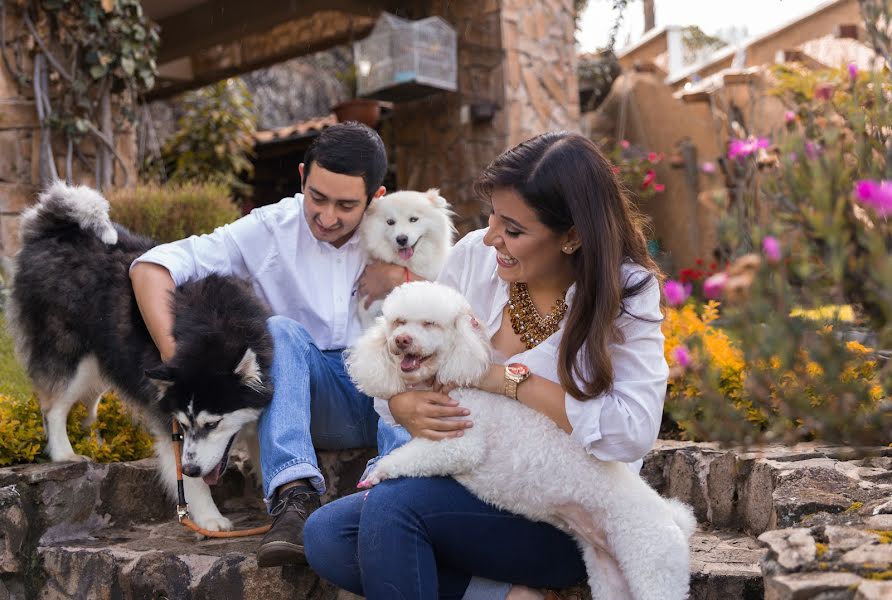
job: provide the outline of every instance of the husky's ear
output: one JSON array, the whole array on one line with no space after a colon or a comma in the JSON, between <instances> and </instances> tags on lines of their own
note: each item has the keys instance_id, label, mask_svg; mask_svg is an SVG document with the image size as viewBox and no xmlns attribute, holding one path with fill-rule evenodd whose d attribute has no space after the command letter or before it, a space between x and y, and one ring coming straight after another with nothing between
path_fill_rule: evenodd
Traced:
<instances>
[{"instance_id":1,"label":"husky's ear","mask_svg":"<svg viewBox=\"0 0 892 600\"><path fill-rule=\"evenodd\" d=\"M379 316L376 320L375 324L366 331L346 354L345 361L348 373L358 389L367 395L378 398L387 400L405 390L405 385L398 371L398 365L392 358L387 346L387 328L384 318Z\"/></svg>"},{"instance_id":2,"label":"husky's ear","mask_svg":"<svg viewBox=\"0 0 892 600\"><path fill-rule=\"evenodd\" d=\"M452 347L447 351L445 360L441 364L436 377L440 384L474 385L484 376L490 365L491 354L489 341L483 328L470 311L462 311L455 321L453 331L453 340Z\"/></svg>"},{"instance_id":3,"label":"husky's ear","mask_svg":"<svg viewBox=\"0 0 892 600\"><path fill-rule=\"evenodd\" d=\"M260 367L258 363L256 353L249 347L239 362L234 369L234 373L240 377L242 385L260 393L265 391L262 379Z\"/></svg>"},{"instance_id":4,"label":"husky's ear","mask_svg":"<svg viewBox=\"0 0 892 600\"><path fill-rule=\"evenodd\" d=\"M425 194L433 206L440 209L448 209L449 205L445 198L439 195L439 189L435 188L430 188Z\"/></svg>"},{"instance_id":5,"label":"husky's ear","mask_svg":"<svg viewBox=\"0 0 892 600\"><path fill-rule=\"evenodd\" d=\"M158 390L159 398L165 394L168 389L172 386L175 379L176 373L175 369L163 364L156 367L143 371L145 375Z\"/></svg>"}]
</instances>

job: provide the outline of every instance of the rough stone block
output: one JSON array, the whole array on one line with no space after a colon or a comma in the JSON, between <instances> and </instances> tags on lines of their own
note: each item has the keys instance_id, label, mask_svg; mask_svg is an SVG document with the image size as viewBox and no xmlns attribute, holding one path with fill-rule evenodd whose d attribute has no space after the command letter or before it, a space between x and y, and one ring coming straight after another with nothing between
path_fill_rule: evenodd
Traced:
<instances>
[{"instance_id":1,"label":"rough stone block","mask_svg":"<svg viewBox=\"0 0 892 600\"><path fill-rule=\"evenodd\" d=\"M865 581L860 584L856 593L853 600L887 600L892 598L892 582L886 581Z\"/></svg>"},{"instance_id":2,"label":"rough stone block","mask_svg":"<svg viewBox=\"0 0 892 600\"><path fill-rule=\"evenodd\" d=\"M34 103L30 101L18 100L6 100L0 102L0 130L10 129L31 128L39 126L39 121Z\"/></svg>"},{"instance_id":3,"label":"rough stone block","mask_svg":"<svg viewBox=\"0 0 892 600\"><path fill-rule=\"evenodd\" d=\"M818 598L822 600L852 600L858 585L862 580L858 576L848 573L799 573L795 574L774 576L765 578L765 600L802 600Z\"/></svg>"},{"instance_id":4,"label":"rough stone block","mask_svg":"<svg viewBox=\"0 0 892 600\"><path fill-rule=\"evenodd\" d=\"M14 484L0 488L0 573L18 573L22 567L21 561L23 545L29 529L28 519L23 506L21 495Z\"/></svg>"},{"instance_id":5,"label":"rough stone block","mask_svg":"<svg viewBox=\"0 0 892 600\"><path fill-rule=\"evenodd\" d=\"M20 213L32 204L36 199L36 189L29 185L10 183L0 183L0 213L9 214Z\"/></svg>"},{"instance_id":6,"label":"rough stone block","mask_svg":"<svg viewBox=\"0 0 892 600\"><path fill-rule=\"evenodd\" d=\"M766 532L760 535L758 539L770 548L769 558L775 560L783 568L789 570L795 570L815 560L817 553L816 541L811 534L811 530L807 528L792 528L788 529Z\"/></svg>"}]
</instances>

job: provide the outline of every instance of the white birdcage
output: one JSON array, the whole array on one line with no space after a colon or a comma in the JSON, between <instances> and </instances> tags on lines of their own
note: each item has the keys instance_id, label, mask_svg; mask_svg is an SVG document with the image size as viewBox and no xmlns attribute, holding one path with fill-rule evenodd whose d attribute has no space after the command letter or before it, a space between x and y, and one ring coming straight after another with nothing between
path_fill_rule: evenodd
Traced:
<instances>
[{"instance_id":1,"label":"white birdcage","mask_svg":"<svg viewBox=\"0 0 892 600\"><path fill-rule=\"evenodd\" d=\"M416 21L410 21L385 12L381 16L368 37L355 43L353 47L357 76L357 92L358 96L398 102L420 98L437 92L457 90L457 63L456 32L444 19L435 16Z\"/></svg>"}]
</instances>

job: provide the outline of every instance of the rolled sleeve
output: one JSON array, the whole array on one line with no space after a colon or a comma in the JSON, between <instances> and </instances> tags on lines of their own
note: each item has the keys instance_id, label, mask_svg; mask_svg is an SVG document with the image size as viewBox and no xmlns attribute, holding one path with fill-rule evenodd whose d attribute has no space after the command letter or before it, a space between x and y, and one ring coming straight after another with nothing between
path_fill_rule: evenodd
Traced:
<instances>
[{"instance_id":1,"label":"rolled sleeve","mask_svg":"<svg viewBox=\"0 0 892 600\"><path fill-rule=\"evenodd\" d=\"M191 237L174 242L156 246L135 260L130 268L141 262L158 264L168 269L176 285L213 274L247 277L253 272L255 274L270 246L269 239L270 232L263 220L261 211L255 211L233 223L217 228L213 233Z\"/></svg>"},{"instance_id":2,"label":"rolled sleeve","mask_svg":"<svg viewBox=\"0 0 892 600\"><path fill-rule=\"evenodd\" d=\"M565 404L568 418L573 429L571 436L578 441L594 456L602 460L633 462L639 460L653 447L659 431L668 377L668 368L663 351L664 339L661 329L660 295L659 286L654 282L628 302L628 311L632 316L623 313L617 324L624 336L624 341L609 345L614 372L614 381L611 391L596 398L580 401L567 394Z\"/></svg>"}]
</instances>

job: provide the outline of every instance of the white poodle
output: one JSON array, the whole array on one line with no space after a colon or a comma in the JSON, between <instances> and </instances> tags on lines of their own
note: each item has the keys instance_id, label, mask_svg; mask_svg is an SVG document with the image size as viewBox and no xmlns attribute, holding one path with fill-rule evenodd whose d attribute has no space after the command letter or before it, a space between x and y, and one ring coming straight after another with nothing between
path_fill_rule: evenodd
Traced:
<instances>
[{"instance_id":1,"label":"white poodle","mask_svg":"<svg viewBox=\"0 0 892 600\"><path fill-rule=\"evenodd\" d=\"M359 229L361 242L369 257L376 260L406 267L409 271L429 280L435 280L447 258L455 231L452 221L453 213L445 199L440 196L438 189L431 189L426 192L404 191L395 192L374 200L366 211ZM367 310L363 298L358 304L358 315L364 329L370 327L381 313L382 300L374 301Z\"/></svg>"},{"instance_id":2,"label":"white poodle","mask_svg":"<svg viewBox=\"0 0 892 600\"><path fill-rule=\"evenodd\" d=\"M503 509L554 525L574 536L582 549L594 600L675 600L687 597L689 586L689 538L696 524L691 509L677 500L662 498L623 463L596 460L544 415L506 397L467 387L454 390L449 394L469 410L474 424L462 437L436 441L417 438L379 460L361 487L395 477L451 476L484 501ZM434 382L470 386L479 380L490 364L490 343L465 299L452 288L429 282L414 282L397 287L384 302L382 318L360 338L347 357L348 372L363 393L385 399L410 389L429 389Z\"/></svg>"}]
</instances>

